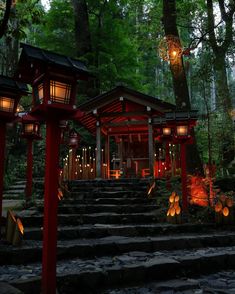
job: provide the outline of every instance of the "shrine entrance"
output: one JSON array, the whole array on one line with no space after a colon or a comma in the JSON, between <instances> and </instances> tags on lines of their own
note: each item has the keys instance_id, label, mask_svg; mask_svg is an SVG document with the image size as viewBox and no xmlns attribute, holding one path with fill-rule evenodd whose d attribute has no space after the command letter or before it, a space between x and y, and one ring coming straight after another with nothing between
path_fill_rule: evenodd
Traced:
<instances>
[{"instance_id":1,"label":"shrine entrance","mask_svg":"<svg viewBox=\"0 0 235 294\"><path fill-rule=\"evenodd\" d=\"M196 121L196 113L192 111L190 112L178 112L174 105L122 86L119 86L112 90L87 101L78 107L84 114L80 119L80 123L90 132L96 136L96 147L94 151L89 146L82 148L76 158L66 158L71 165L77 165L72 170L75 172L70 179L81 179L104 178L110 179L129 178L143 178L150 177L158 178L180 174L182 157L181 149L182 143L191 143L191 139L190 132Z\"/></svg>"}]
</instances>

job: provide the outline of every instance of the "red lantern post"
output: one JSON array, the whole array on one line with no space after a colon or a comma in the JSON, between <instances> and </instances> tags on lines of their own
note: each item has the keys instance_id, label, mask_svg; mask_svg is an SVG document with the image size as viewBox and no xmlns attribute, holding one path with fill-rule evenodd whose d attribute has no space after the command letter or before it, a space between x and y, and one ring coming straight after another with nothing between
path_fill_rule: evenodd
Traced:
<instances>
[{"instance_id":1,"label":"red lantern post","mask_svg":"<svg viewBox=\"0 0 235 294\"><path fill-rule=\"evenodd\" d=\"M19 69L20 77L33 85L33 105L32 114L46 121L46 152L45 175L44 215L43 232L43 248L42 271L42 294L56 294L56 266L57 244L57 223L59 164L59 148L61 140L61 134L60 121L71 118L78 117L80 112L76 110L75 101L77 80L87 78L88 73L84 64L74 59L24 44L19 63Z\"/></svg>"},{"instance_id":2,"label":"red lantern post","mask_svg":"<svg viewBox=\"0 0 235 294\"><path fill-rule=\"evenodd\" d=\"M4 171L5 149L6 125L6 124L15 120L15 115L17 108L18 103L22 95L28 95L26 84L22 83L17 83L12 79L1 75L0 78L0 234L1 236L1 231L2 209L3 191Z\"/></svg>"},{"instance_id":3,"label":"red lantern post","mask_svg":"<svg viewBox=\"0 0 235 294\"><path fill-rule=\"evenodd\" d=\"M26 196L26 201L29 201L32 195L33 174L33 140L38 140L42 139L40 133L40 125L38 121L32 116L28 114L29 115L24 115L22 118L22 137L27 139L27 162L26 183L26 188L25 192Z\"/></svg>"}]
</instances>

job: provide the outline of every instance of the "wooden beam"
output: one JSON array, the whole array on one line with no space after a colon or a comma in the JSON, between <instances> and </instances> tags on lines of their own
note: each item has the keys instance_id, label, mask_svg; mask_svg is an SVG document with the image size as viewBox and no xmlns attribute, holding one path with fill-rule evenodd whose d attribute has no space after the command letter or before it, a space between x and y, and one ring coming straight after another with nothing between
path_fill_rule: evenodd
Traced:
<instances>
[{"instance_id":1,"label":"wooden beam","mask_svg":"<svg viewBox=\"0 0 235 294\"><path fill-rule=\"evenodd\" d=\"M104 112L99 114L100 118L105 117L119 117L119 116L123 117L138 116L143 115L148 116L149 114L149 112L145 111L130 112L126 112L125 111L121 112Z\"/></svg>"}]
</instances>

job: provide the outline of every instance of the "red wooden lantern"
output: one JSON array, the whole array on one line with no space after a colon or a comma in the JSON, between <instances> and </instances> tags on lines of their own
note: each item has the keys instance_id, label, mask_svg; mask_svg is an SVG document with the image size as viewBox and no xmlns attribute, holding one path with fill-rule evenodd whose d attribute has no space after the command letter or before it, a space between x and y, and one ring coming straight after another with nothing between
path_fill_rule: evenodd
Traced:
<instances>
[{"instance_id":1,"label":"red wooden lantern","mask_svg":"<svg viewBox=\"0 0 235 294\"><path fill-rule=\"evenodd\" d=\"M8 77L0 75L0 223L1 225L2 207L3 181L4 173L5 148L6 126L7 123L14 121L16 117L15 115L17 108L18 103L22 95L28 94L27 90L27 85L23 83L18 83L12 79ZM0 232L1 234L1 227Z\"/></svg>"},{"instance_id":2,"label":"red wooden lantern","mask_svg":"<svg viewBox=\"0 0 235 294\"><path fill-rule=\"evenodd\" d=\"M28 89L26 84L22 83L18 83L13 80L12 79L5 76L0 75L0 117L1 121L10 122L15 119L15 115L19 101L22 95L27 95L28 93Z\"/></svg>"},{"instance_id":3,"label":"red wooden lantern","mask_svg":"<svg viewBox=\"0 0 235 294\"><path fill-rule=\"evenodd\" d=\"M177 125L175 129L175 137L179 139L186 139L190 138L190 129L188 125L187 124L183 125L183 124L181 125Z\"/></svg>"},{"instance_id":4,"label":"red wooden lantern","mask_svg":"<svg viewBox=\"0 0 235 294\"><path fill-rule=\"evenodd\" d=\"M76 110L75 104L77 80L87 79L89 74L85 65L80 61L58 54L45 50L24 44L21 44L22 51L18 66L19 78L31 84L33 88L33 101L32 114L40 119L46 120L46 153L45 184L44 207L43 242L42 279L42 294L56 293L56 268L57 236L57 212L58 208L59 158L59 150L61 139L61 135L60 120L71 119L79 116L80 111Z\"/></svg>"}]
</instances>

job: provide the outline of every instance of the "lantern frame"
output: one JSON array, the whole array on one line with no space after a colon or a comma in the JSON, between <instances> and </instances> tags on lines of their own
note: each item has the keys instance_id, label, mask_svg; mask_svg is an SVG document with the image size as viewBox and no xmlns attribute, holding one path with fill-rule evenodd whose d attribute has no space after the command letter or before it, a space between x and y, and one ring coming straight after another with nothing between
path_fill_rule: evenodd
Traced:
<instances>
[{"instance_id":1,"label":"lantern frame","mask_svg":"<svg viewBox=\"0 0 235 294\"><path fill-rule=\"evenodd\" d=\"M32 112L36 114L44 114L46 113L60 115L61 118L65 117L66 118L65 114L70 114L74 112L75 113L77 108L75 104L76 92L76 78L67 77L62 78L57 76L56 74L50 73L50 75L45 74L40 76L38 80L36 77L33 87L33 105ZM59 94L65 94L63 96Z\"/></svg>"},{"instance_id":2,"label":"lantern frame","mask_svg":"<svg viewBox=\"0 0 235 294\"><path fill-rule=\"evenodd\" d=\"M22 95L28 95L28 89L26 84L24 83L19 83L8 77L1 75L0 76L0 117L2 121L9 122L13 121L15 118L18 104Z\"/></svg>"},{"instance_id":3,"label":"lantern frame","mask_svg":"<svg viewBox=\"0 0 235 294\"><path fill-rule=\"evenodd\" d=\"M41 140L42 138L41 134L40 129L41 126L39 121L31 115L29 114L25 114L27 115L22 116L21 120L22 126L22 130L21 137L26 139L37 140ZM27 129L28 127L28 131Z\"/></svg>"},{"instance_id":4,"label":"lantern frame","mask_svg":"<svg viewBox=\"0 0 235 294\"><path fill-rule=\"evenodd\" d=\"M190 126L187 124L181 123L183 124L179 124L175 126L174 134L175 138L180 139L189 139L191 136L191 131L190 133L191 129Z\"/></svg>"},{"instance_id":5,"label":"lantern frame","mask_svg":"<svg viewBox=\"0 0 235 294\"><path fill-rule=\"evenodd\" d=\"M173 127L167 126L163 126L161 130L161 134L163 138L167 138L171 137L173 133L172 128Z\"/></svg>"}]
</instances>

